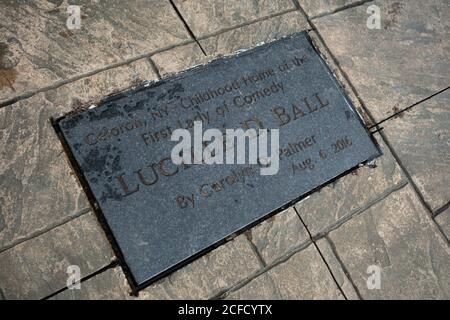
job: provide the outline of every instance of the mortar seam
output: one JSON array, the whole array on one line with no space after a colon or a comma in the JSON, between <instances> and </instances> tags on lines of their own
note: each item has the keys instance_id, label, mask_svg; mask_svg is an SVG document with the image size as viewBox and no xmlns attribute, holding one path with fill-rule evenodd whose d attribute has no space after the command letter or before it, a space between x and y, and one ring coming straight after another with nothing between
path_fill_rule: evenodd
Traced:
<instances>
[{"instance_id":1,"label":"mortar seam","mask_svg":"<svg viewBox=\"0 0 450 320\"><path fill-rule=\"evenodd\" d=\"M313 234L313 239L318 240L323 237L327 234L337 229L344 224L353 218L361 214L365 211L369 209L373 206L387 198L387 197L408 185L408 182L405 178L398 183L386 189L376 197L372 199L363 205L350 211L350 212L329 225Z\"/></svg>"},{"instance_id":2,"label":"mortar seam","mask_svg":"<svg viewBox=\"0 0 450 320\"><path fill-rule=\"evenodd\" d=\"M34 231L27 235L15 241L0 248L0 254L13 248L18 245L43 235L51 231L56 228L57 228L78 218L90 212L92 210L88 207L78 211L74 214L67 217L55 223L47 225L40 230Z\"/></svg>"},{"instance_id":3,"label":"mortar seam","mask_svg":"<svg viewBox=\"0 0 450 320\"><path fill-rule=\"evenodd\" d=\"M119 261L116 259L94 272L89 274L79 280L80 284L110 269L112 269L118 266L119 266ZM41 300L47 300L59 294L68 290L69 290L67 286L66 286L40 299Z\"/></svg>"},{"instance_id":4,"label":"mortar seam","mask_svg":"<svg viewBox=\"0 0 450 320\"><path fill-rule=\"evenodd\" d=\"M302 224L307 232L309 237L316 249L326 267L336 286L343 296L345 300L349 300L348 299L344 291L339 284L331 268L322 253L315 241L312 237L312 235L310 231L307 227L300 215L297 209L294 204L293 208Z\"/></svg>"},{"instance_id":5,"label":"mortar seam","mask_svg":"<svg viewBox=\"0 0 450 320\"><path fill-rule=\"evenodd\" d=\"M354 289L356 294L360 300L364 300L359 290L354 281L347 268L343 262L340 256L334 243L328 235L327 234L324 238L328 243L331 249L333 254L338 262L342 270Z\"/></svg>"},{"instance_id":6,"label":"mortar seam","mask_svg":"<svg viewBox=\"0 0 450 320\"><path fill-rule=\"evenodd\" d=\"M228 287L221 290L217 293L213 295L209 298L210 300L217 299L232 292L236 291L243 287L250 282L263 274L280 265L288 261L291 257L305 249L311 245L312 243L310 239L307 239L300 244L292 248L282 255L276 259L269 263L264 267L255 272L254 272L247 277Z\"/></svg>"}]
</instances>

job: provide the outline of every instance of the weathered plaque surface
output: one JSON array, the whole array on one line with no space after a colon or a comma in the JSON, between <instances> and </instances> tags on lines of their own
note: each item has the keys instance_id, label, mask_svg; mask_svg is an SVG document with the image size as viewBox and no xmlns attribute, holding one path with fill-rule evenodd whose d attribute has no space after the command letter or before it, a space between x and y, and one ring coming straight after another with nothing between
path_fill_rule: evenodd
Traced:
<instances>
[{"instance_id":1,"label":"weathered plaque surface","mask_svg":"<svg viewBox=\"0 0 450 320\"><path fill-rule=\"evenodd\" d=\"M132 90L107 99L98 106L80 113L60 118L55 124L81 180L129 272L128 276L135 288L143 286L201 254L222 240L363 162L379 155L379 149L375 146L350 102L345 96L331 73L311 44L305 33L297 35L249 50L232 57L223 58L161 81ZM261 176L258 164L173 165L170 157L172 148L178 143L170 140L171 133L179 127L191 129L195 120L202 122L204 130L210 128L263 128L280 129L280 171L274 175Z\"/></svg>"}]
</instances>

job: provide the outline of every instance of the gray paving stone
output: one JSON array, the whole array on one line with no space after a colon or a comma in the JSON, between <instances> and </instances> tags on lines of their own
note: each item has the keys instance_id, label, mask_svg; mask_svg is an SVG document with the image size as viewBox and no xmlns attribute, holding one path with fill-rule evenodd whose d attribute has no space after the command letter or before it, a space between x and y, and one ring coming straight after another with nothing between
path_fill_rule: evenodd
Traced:
<instances>
[{"instance_id":1,"label":"gray paving stone","mask_svg":"<svg viewBox=\"0 0 450 320\"><path fill-rule=\"evenodd\" d=\"M55 228L40 236L27 241L1 253L0 254L0 285L4 292L6 299L38 299L43 298L67 286L68 277L67 268L71 265L76 265L80 267L81 277L84 277L107 265L114 259L114 255L105 236L93 214L87 213L61 226Z\"/></svg>"},{"instance_id":2,"label":"gray paving stone","mask_svg":"<svg viewBox=\"0 0 450 320\"><path fill-rule=\"evenodd\" d=\"M422 1L417 0L407 1L375 1L314 20L313 21L326 44L337 58L340 64L366 105L377 121L381 120L394 113L443 89L449 85L448 72L450 68L450 35L448 31L450 24L450 12L447 1L441 0ZM381 30L372 30L367 28L366 23L369 16L366 12L368 5L379 5L381 12Z\"/></svg>"},{"instance_id":3,"label":"gray paving stone","mask_svg":"<svg viewBox=\"0 0 450 320\"><path fill-rule=\"evenodd\" d=\"M295 10L294 3L290 0L262 0L258 1L246 0L235 1L235 0L220 1L208 0L175 0L174 2L194 34L197 38L212 34L228 28L236 27L241 24L250 22L254 20L265 18L278 13L288 10Z\"/></svg>"},{"instance_id":4,"label":"gray paving stone","mask_svg":"<svg viewBox=\"0 0 450 320\"><path fill-rule=\"evenodd\" d=\"M347 95L347 96L352 102L361 118L368 128L374 124L371 119L369 114L360 101L352 88L351 84L347 80L345 76L341 71L335 62L331 53L327 48L325 44L315 30L310 30L308 34L314 46L318 51L336 78Z\"/></svg>"},{"instance_id":5,"label":"gray paving stone","mask_svg":"<svg viewBox=\"0 0 450 320\"><path fill-rule=\"evenodd\" d=\"M151 285L139 293L139 299L205 299L213 297L259 270L261 266L248 241L244 235L240 235L232 240L196 260L190 264ZM80 290L65 291L57 295L54 299L116 299L133 298L128 296L129 287L120 268L114 268L83 282Z\"/></svg>"},{"instance_id":6,"label":"gray paving stone","mask_svg":"<svg viewBox=\"0 0 450 320\"><path fill-rule=\"evenodd\" d=\"M265 20L253 23L240 28L231 30L215 36L199 41L208 55L215 56L219 55L230 54L239 49L248 49L262 42L269 42L291 34L305 30L309 28L306 18L298 11L294 11Z\"/></svg>"},{"instance_id":7,"label":"gray paving stone","mask_svg":"<svg viewBox=\"0 0 450 320\"><path fill-rule=\"evenodd\" d=\"M442 212L436 217L435 216L435 220L439 225L445 234L448 240L450 240L450 208L447 208L446 210Z\"/></svg>"},{"instance_id":8,"label":"gray paving stone","mask_svg":"<svg viewBox=\"0 0 450 320\"><path fill-rule=\"evenodd\" d=\"M117 0L107 1L94 1L80 0L69 4L81 5L81 30L69 30L66 25L68 17L66 2L58 4L54 1L31 1L24 2L4 1L0 2L0 19L2 23L0 30L3 40L0 41L0 101L8 99L28 91L47 86L53 83L147 53L159 48L167 47L191 40L182 23L168 1L150 0L138 0L131 3Z\"/></svg>"},{"instance_id":9,"label":"gray paving stone","mask_svg":"<svg viewBox=\"0 0 450 320\"><path fill-rule=\"evenodd\" d=\"M383 124L385 135L413 180L419 189L425 200L433 210L439 209L450 201L450 190L449 186L450 174L450 89L431 98Z\"/></svg>"},{"instance_id":10,"label":"gray paving stone","mask_svg":"<svg viewBox=\"0 0 450 320\"><path fill-rule=\"evenodd\" d=\"M208 62L209 58L203 54L199 46L195 43L191 43L183 46L179 46L169 50L153 55L151 58L154 62L159 72L163 77L195 66L200 64L204 64Z\"/></svg>"},{"instance_id":11,"label":"gray paving stone","mask_svg":"<svg viewBox=\"0 0 450 320\"><path fill-rule=\"evenodd\" d=\"M131 291L126 279L120 267L114 267L116 268L109 269L85 281L80 284L80 289L68 289L59 293L51 298L51 300L129 300L136 299L130 293Z\"/></svg>"},{"instance_id":12,"label":"gray paving stone","mask_svg":"<svg viewBox=\"0 0 450 320\"><path fill-rule=\"evenodd\" d=\"M247 233L257 249L266 264L269 264L296 248L309 242L309 236L307 232L293 208L292 207L265 220L253 228L248 230Z\"/></svg>"},{"instance_id":13,"label":"gray paving stone","mask_svg":"<svg viewBox=\"0 0 450 320\"><path fill-rule=\"evenodd\" d=\"M364 299L450 299L450 247L419 201L413 189L408 185L390 195L361 214L354 217L329 235L339 257L345 266ZM369 275L366 271L370 265L376 265L380 267L380 273L381 285L380 289L368 289L367 282Z\"/></svg>"},{"instance_id":14,"label":"gray paving stone","mask_svg":"<svg viewBox=\"0 0 450 320\"><path fill-rule=\"evenodd\" d=\"M383 155L375 160L376 167L365 166L357 168L355 171L342 177L309 196L309 197L296 204L297 211L313 236L328 230L328 229L341 221L348 219L349 214L356 210L363 208L368 204L383 196L406 181L400 167L395 160L379 134L374 135L381 148Z\"/></svg>"},{"instance_id":15,"label":"gray paving stone","mask_svg":"<svg viewBox=\"0 0 450 320\"><path fill-rule=\"evenodd\" d=\"M361 0L298 0L299 4L309 17L313 18L320 15L324 15L329 14L336 10L341 9L349 5L354 4L359 2Z\"/></svg>"},{"instance_id":16,"label":"gray paving stone","mask_svg":"<svg viewBox=\"0 0 450 320\"><path fill-rule=\"evenodd\" d=\"M358 300L359 298L357 293L353 285L350 280L345 273L338 259L335 255L331 246L327 239L323 238L316 242L321 254L324 258L328 265L339 287L344 292L345 296L348 300Z\"/></svg>"},{"instance_id":17,"label":"gray paving stone","mask_svg":"<svg viewBox=\"0 0 450 320\"><path fill-rule=\"evenodd\" d=\"M86 209L88 205L84 194L76 179L71 173L71 169L49 119L55 113L67 112L89 102L95 102L105 95L124 89L135 83L156 78L148 61L142 59L128 65L108 70L26 99L0 109L0 143L3 147L0 153L0 249L10 246L34 234L41 232L52 225L58 224Z\"/></svg>"},{"instance_id":18,"label":"gray paving stone","mask_svg":"<svg viewBox=\"0 0 450 320\"><path fill-rule=\"evenodd\" d=\"M265 273L250 282L241 288L229 294L227 299L344 299L315 246L312 244L305 249L293 255L286 261L277 265Z\"/></svg>"},{"instance_id":19,"label":"gray paving stone","mask_svg":"<svg viewBox=\"0 0 450 320\"><path fill-rule=\"evenodd\" d=\"M266 272L260 275L256 278L252 280L244 286L235 291L226 294L224 298L228 300L240 300L244 299L253 300L268 299L279 300L283 299L280 292L278 287L273 278Z\"/></svg>"}]
</instances>

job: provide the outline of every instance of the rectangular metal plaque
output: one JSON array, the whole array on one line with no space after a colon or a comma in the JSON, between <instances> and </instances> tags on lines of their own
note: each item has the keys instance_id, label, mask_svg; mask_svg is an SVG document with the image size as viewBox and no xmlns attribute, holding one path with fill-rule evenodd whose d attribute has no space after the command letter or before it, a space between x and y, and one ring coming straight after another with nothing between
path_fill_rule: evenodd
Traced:
<instances>
[{"instance_id":1,"label":"rectangular metal plaque","mask_svg":"<svg viewBox=\"0 0 450 320\"><path fill-rule=\"evenodd\" d=\"M177 268L216 245L229 236L243 229L365 161L375 158L380 152L371 139L354 108L304 32L294 36L248 50L231 57L222 58L160 81L128 91L107 99L94 108L57 119L56 125L70 158L126 269L131 283L135 288L139 288ZM203 130L212 128L224 129L251 128L279 129L280 169L276 175L260 175L259 164L218 164L174 165L170 157L172 149L178 142L171 141L171 133L178 128L192 129L195 121L202 121Z\"/></svg>"}]
</instances>

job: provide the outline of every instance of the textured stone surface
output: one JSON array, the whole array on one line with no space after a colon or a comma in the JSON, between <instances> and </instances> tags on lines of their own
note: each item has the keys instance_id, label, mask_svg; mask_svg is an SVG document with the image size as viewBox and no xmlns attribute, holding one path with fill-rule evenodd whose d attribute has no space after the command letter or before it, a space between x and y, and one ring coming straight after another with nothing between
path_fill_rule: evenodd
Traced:
<instances>
[{"instance_id":1,"label":"textured stone surface","mask_svg":"<svg viewBox=\"0 0 450 320\"><path fill-rule=\"evenodd\" d=\"M65 286L67 277L65 270L68 257L86 264L81 270L84 276L102 267L102 250L89 251L93 237L105 238L90 213L79 218L12 248L10 247L89 209L86 199L75 179L47 118L56 112L64 112L140 81L155 78L148 62L144 59L125 67L119 67L36 96L0 110L0 228L0 298L43 297ZM315 235L343 222L354 212L371 205L371 209L353 217L334 231L335 243L323 238L316 243L347 298L357 298L350 280L342 274L341 259L365 298L449 298L448 251L439 239L440 233L408 186L387 196L405 184L405 179L380 137L375 134L385 154L376 161L377 168L362 167L296 205L302 218ZM0 4L0 88L0 103L15 96L160 48L191 40L168 1L140 1L130 3L92 1L82 5L82 30L68 31L65 25L67 1L18 1L6 0ZM378 121L448 86L449 54L449 9L446 1L374 1L313 21L364 102ZM196 22L200 36L212 35L200 41L209 55L205 57L197 45L192 42L151 56L162 76L185 69L223 54L227 54L306 29L308 25L300 12L292 10L292 1L178 1L177 5L185 18ZM270 264L302 243L303 233L293 212L289 209L256 226L252 230L156 283L141 294L140 298L210 298L251 277L262 267L254 253L255 248ZM448 201L448 129L447 96L438 95L398 117L383 123L383 130L426 200L435 211ZM322 267L303 268L316 261L316 254L307 254L307 261L284 267L293 258L273 268L279 275L290 271L281 287L267 271L228 296L231 298L273 298L315 296L335 296L332 289L311 288L314 271L319 270L318 284L331 282L321 274ZM128 299L130 289L120 267L115 267L83 282L81 290L65 290L54 299ZM357 1L353 0L297 0L309 16L325 15ZM382 268L382 291L366 289L367 265L387 262L392 264ZM367 30L367 6L375 3L381 7L382 30ZM450 235L449 208L433 218L448 239ZM86 236L77 231L82 225L89 229ZM358 109L358 103L350 90L350 98ZM329 58L326 62L339 74ZM377 220L365 217L369 211ZM253 247L245 239L250 235ZM320 46L320 40L311 33ZM223 34L211 35L226 30Z\"/></svg>"},{"instance_id":2,"label":"textured stone surface","mask_svg":"<svg viewBox=\"0 0 450 320\"><path fill-rule=\"evenodd\" d=\"M88 213L61 226L55 228L40 236L27 241L1 253L0 254L0 283L7 299L37 299L46 297L56 291L66 287L68 277L67 268L71 265L79 265L82 278L94 272L110 263L114 257L113 253L105 236L93 214Z\"/></svg>"},{"instance_id":3,"label":"textured stone surface","mask_svg":"<svg viewBox=\"0 0 450 320\"><path fill-rule=\"evenodd\" d=\"M0 152L0 248L11 245L34 233L44 230L51 225L57 224L89 207L85 196L75 177L71 175L71 169L49 119L52 115L70 111L90 102L95 101L110 93L127 88L133 84L152 79L155 76L147 60L139 60L128 65L108 70L37 95L0 109L0 143L3 147Z\"/></svg>"},{"instance_id":4,"label":"textured stone surface","mask_svg":"<svg viewBox=\"0 0 450 320\"><path fill-rule=\"evenodd\" d=\"M375 134L374 136L379 144L383 153L383 155L375 160L376 167L364 166L358 168L350 174L343 176L331 184L314 193L296 205L297 210L310 232L314 236L332 226L340 221L347 219L349 214L384 196L388 192L402 184L406 179L403 174L400 167L395 160L379 134Z\"/></svg>"},{"instance_id":5,"label":"textured stone surface","mask_svg":"<svg viewBox=\"0 0 450 320\"><path fill-rule=\"evenodd\" d=\"M355 300L359 299L358 295L353 285L350 280L345 273L341 264L338 259L334 253L332 248L328 240L323 238L316 242L321 254L324 258L333 275L336 282L339 287L344 292L345 296L348 300Z\"/></svg>"},{"instance_id":6,"label":"textured stone surface","mask_svg":"<svg viewBox=\"0 0 450 320\"><path fill-rule=\"evenodd\" d=\"M362 126L354 110L309 42L305 33L290 37L226 59L221 59L161 83L126 93L124 97L106 102L96 108L63 118L58 124L120 248L137 284L142 284L241 229L364 161L378 156L378 151ZM245 121L252 120L251 126L259 128L279 128L281 138L276 148L281 150L280 165L267 176L255 162L246 166L215 164L195 166L187 170L185 166L173 164L169 156L177 143L169 141L171 133L181 126L190 129L189 121L200 117L204 128L245 128ZM165 110L163 116L153 118L154 110ZM215 112L218 106L226 106L225 114ZM122 131L117 129L130 122L132 128ZM103 128L112 133L102 140ZM163 129L163 138L155 138ZM247 144L244 155L249 153ZM301 87L302 95L297 94Z\"/></svg>"},{"instance_id":7,"label":"textured stone surface","mask_svg":"<svg viewBox=\"0 0 450 320\"><path fill-rule=\"evenodd\" d=\"M0 30L2 37L0 44L0 101L16 96L22 93L49 85L53 83L146 53L159 48L190 41L190 37L168 1L150 0L138 0L130 3L118 0L105 1L71 1L70 5L81 5L81 30L69 30L65 24L68 17L66 1L58 6L56 1L19 1L10 0L0 2L0 19L2 23Z\"/></svg>"},{"instance_id":8,"label":"textured stone surface","mask_svg":"<svg viewBox=\"0 0 450 320\"><path fill-rule=\"evenodd\" d=\"M344 299L319 253L312 244L305 249L291 256L288 260L277 265L265 273L250 282L241 288L229 294L228 299Z\"/></svg>"},{"instance_id":9,"label":"textured stone surface","mask_svg":"<svg viewBox=\"0 0 450 320\"><path fill-rule=\"evenodd\" d=\"M450 174L450 89L423 102L397 117L388 121L383 124L385 135L406 169L409 173L426 201L433 211L442 207L450 201L450 190L449 186Z\"/></svg>"},{"instance_id":10,"label":"textured stone surface","mask_svg":"<svg viewBox=\"0 0 450 320\"><path fill-rule=\"evenodd\" d=\"M265 263L269 264L300 245L302 245L309 241L309 237L307 232L293 208L292 207L267 219L248 231L247 232L257 249Z\"/></svg>"},{"instance_id":11,"label":"textured stone surface","mask_svg":"<svg viewBox=\"0 0 450 320\"><path fill-rule=\"evenodd\" d=\"M130 293L131 291L127 281L120 267L114 267L116 268L109 269L81 283L81 289L68 289L59 293L51 298L51 300L118 300L135 299Z\"/></svg>"},{"instance_id":12,"label":"textured stone surface","mask_svg":"<svg viewBox=\"0 0 450 320\"><path fill-rule=\"evenodd\" d=\"M262 267L245 236L241 235L205 255L188 265L153 284L139 293L139 299L205 299L213 297L259 270ZM119 299L130 298L127 293L129 288L125 278L120 268L115 268L106 271L82 283L82 290L68 290L57 295L56 298L67 299L91 298L112 299Z\"/></svg>"},{"instance_id":13,"label":"textured stone surface","mask_svg":"<svg viewBox=\"0 0 450 320\"><path fill-rule=\"evenodd\" d=\"M328 49L318 33L313 30L309 30L308 34L315 47L320 53L323 58L346 93L348 97L352 102L366 126L369 127L373 125L373 119L371 119L369 114L363 106L362 102L357 96L351 85L336 63L331 52Z\"/></svg>"},{"instance_id":14,"label":"textured stone surface","mask_svg":"<svg viewBox=\"0 0 450 320\"><path fill-rule=\"evenodd\" d=\"M308 24L304 16L298 11L294 11L262 21L257 22L235 29L228 31L216 36L205 39L200 41L201 45L208 55L217 56L217 55L230 54L240 49L248 49L262 42L267 42L308 29Z\"/></svg>"},{"instance_id":15,"label":"textured stone surface","mask_svg":"<svg viewBox=\"0 0 450 320\"><path fill-rule=\"evenodd\" d=\"M225 299L232 300L248 299L249 300L271 299L278 300L283 299L280 292L278 287L273 278L266 272L265 272L244 285L244 286L234 291L232 291L223 296Z\"/></svg>"},{"instance_id":16,"label":"textured stone surface","mask_svg":"<svg viewBox=\"0 0 450 320\"><path fill-rule=\"evenodd\" d=\"M175 0L174 2L196 37L199 38L229 28L236 27L241 24L246 23L288 10L295 10L294 3L290 0L259 0L261 1L245 0L238 1L230 0L221 1L207 0Z\"/></svg>"},{"instance_id":17,"label":"textured stone surface","mask_svg":"<svg viewBox=\"0 0 450 320\"><path fill-rule=\"evenodd\" d=\"M163 77L189 68L197 65L207 63L209 58L203 54L200 48L197 43L193 43L182 46L179 46L169 50L153 55L151 58L154 62L159 72Z\"/></svg>"},{"instance_id":18,"label":"textured stone surface","mask_svg":"<svg viewBox=\"0 0 450 320\"><path fill-rule=\"evenodd\" d=\"M443 89L449 85L448 74L450 67L450 36L448 30L450 23L450 11L446 0L433 0L429 1L411 0L409 1L376 1L313 20L319 32L327 45L336 57L352 83L370 111L377 120L381 120L394 113ZM365 26L369 15L365 12L370 4L377 4L380 8L382 29L373 31Z\"/></svg>"},{"instance_id":19,"label":"textured stone surface","mask_svg":"<svg viewBox=\"0 0 450 320\"><path fill-rule=\"evenodd\" d=\"M450 299L450 247L419 201L412 188L409 185L393 193L387 198L371 207L360 215L354 217L336 230L331 232L329 236L336 249L338 255L345 266L364 299ZM375 289L369 290L366 282L368 277L367 268L371 265L378 265L381 269L381 289Z\"/></svg>"},{"instance_id":20,"label":"textured stone surface","mask_svg":"<svg viewBox=\"0 0 450 320\"><path fill-rule=\"evenodd\" d=\"M296 0L309 17L313 18L320 15L324 15L329 14L336 10L341 9L346 6L359 2L361 0Z\"/></svg>"},{"instance_id":21,"label":"textured stone surface","mask_svg":"<svg viewBox=\"0 0 450 320\"><path fill-rule=\"evenodd\" d=\"M439 225L449 241L450 239L450 208L447 208L446 210L442 212L436 217L435 216L435 220Z\"/></svg>"}]
</instances>

